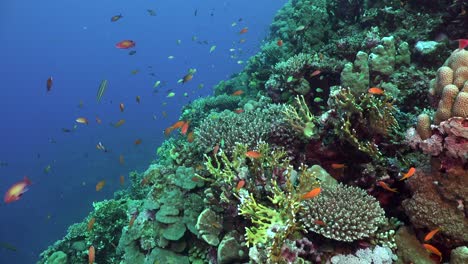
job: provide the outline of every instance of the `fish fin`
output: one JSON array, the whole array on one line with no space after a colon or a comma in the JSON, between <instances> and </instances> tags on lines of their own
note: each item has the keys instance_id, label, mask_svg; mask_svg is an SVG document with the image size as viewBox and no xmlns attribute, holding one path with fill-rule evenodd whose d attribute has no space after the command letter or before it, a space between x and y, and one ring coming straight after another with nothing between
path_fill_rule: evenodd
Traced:
<instances>
[{"instance_id":1,"label":"fish fin","mask_svg":"<svg viewBox=\"0 0 468 264\"><path fill-rule=\"evenodd\" d=\"M31 185L32 183L30 179L26 176L25 175L23 180L27 185Z\"/></svg>"}]
</instances>

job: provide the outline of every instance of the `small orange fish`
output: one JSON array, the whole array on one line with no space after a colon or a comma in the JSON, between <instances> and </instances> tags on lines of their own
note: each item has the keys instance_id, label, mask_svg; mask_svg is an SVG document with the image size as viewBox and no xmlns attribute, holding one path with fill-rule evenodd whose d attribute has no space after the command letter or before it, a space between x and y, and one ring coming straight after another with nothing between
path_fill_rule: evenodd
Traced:
<instances>
[{"instance_id":1,"label":"small orange fish","mask_svg":"<svg viewBox=\"0 0 468 264\"><path fill-rule=\"evenodd\" d=\"M135 140L134 144L137 145L141 144L142 143L142 139L139 138Z\"/></svg>"},{"instance_id":2,"label":"small orange fish","mask_svg":"<svg viewBox=\"0 0 468 264\"><path fill-rule=\"evenodd\" d=\"M257 159L261 157L262 157L261 153L257 151L247 151L245 155L250 158Z\"/></svg>"},{"instance_id":3,"label":"small orange fish","mask_svg":"<svg viewBox=\"0 0 468 264\"><path fill-rule=\"evenodd\" d=\"M95 258L95 250L94 246L91 245L89 248L88 252L88 256L89 264L94 264Z\"/></svg>"},{"instance_id":4,"label":"small orange fish","mask_svg":"<svg viewBox=\"0 0 468 264\"><path fill-rule=\"evenodd\" d=\"M117 128L121 126L126 122L125 119L120 119L118 122L113 125L116 129Z\"/></svg>"},{"instance_id":5,"label":"small orange fish","mask_svg":"<svg viewBox=\"0 0 468 264\"><path fill-rule=\"evenodd\" d=\"M84 117L80 117L76 119L76 122L79 123L88 125L88 119Z\"/></svg>"},{"instance_id":6,"label":"small orange fish","mask_svg":"<svg viewBox=\"0 0 468 264\"><path fill-rule=\"evenodd\" d=\"M136 101L139 105L141 98L140 96L136 96Z\"/></svg>"},{"instance_id":7,"label":"small orange fish","mask_svg":"<svg viewBox=\"0 0 468 264\"><path fill-rule=\"evenodd\" d=\"M185 121L181 120L176 122L170 127L174 129L175 129L183 127L185 123Z\"/></svg>"},{"instance_id":8,"label":"small orange fish","mask_svg":"<svg viewBox=\"0 0 468 264\"><path fill-rule=\"evenodd\" d=\"M190 120L189 122L188 120L182 127L181 129L181 133L182 135L186 135L188 131L189 127Z\"/></svg>"},{"instance_id":9,"label":"small orange fish","mask_svg":"<svg viewBox=\"0 0 468 264\"><path fill-rule=\"evenodd\" d=\"M166 128L164 132L165 136L169 136L172 132L174 129L173 127L170 127Z\"/></svg>"},{"instance_id":10,"label":"small orange fish","mask_svg":"<svg viewBox=\"0 0 468 264\"><path fill-rule=\"evenodd\" d=\"M133 225L137 217L137 213L134 213L132 217L129 222L128 228L131 228Z\"/></svg>"},{"instance_id":11,"label":"small orange fish","mask_svg":"<svg viewBox=\"0 0 468 264\"><path fill-rule=\"evenodd\" d=\"M301 196L301 198L302 200L309 199L313 198L317 196L321 193L321 189L322 188L318 187L313 189L312 190L305 194Z\"/></svg>"},{"instance_id":12,"label":"small orange fish","mask_svg":"<svg viewBox=\"0 0 468 264\"><path fill-rule=\"evenodd\" d=\"M50 92L52 88L53 84L53 79L51 75L47 80L46 82L47 92Z\"/></svg>"},{"instance_id":13,"label":"small orange fish","mask_svg":"<svg viewBox=\"0 0 468 264\"><path fill-rule=\"evenodd\" d=\"M283 44L283 42L280 38L277 42L277 44L280 48Z\"/></svg>"},{"instance_id":14,"label":"small orange fish","mask_svg":"<svg viewBox=\"0 0 468 264\"><path fill-rule=\"evenodd\" d=\"M402 175L404 176L400 179L398 180L400 181L404 180L412 176L413 176L416 171L417 170L413 167L411 167L408 171L408 172Z\"/></svg>"},{"instance_id":15,"label":"small orange fish","mask_svg":"<svg viewBox=\"0 0 468 264\"><path fill-rule=\"evenodd\" d=\"M121 112L123 112L125 108L124 104L122 103L120 103L119 106Z\"/></svg>"},{"instance_id":16,"label":"small orange fish","mask_svg":"<svg viewBox=\"0 0 468 264\"><path fill-rule=\"evenodd\" d=\"M219 152L220 146L219 144L216 144L213 150L213 155L215 155Z\"/></svg>"},{"instance_id":17,"label":"small orange fish","mask_svg":"<svg viewBox=\"0 0 468 264\"><path fill-rule=\"evenodd\" d=\"M377 182L378 185L386 190L397 193L398 192L396 188L390 188L385 182L381 181Z\"/></svg>"},{"instance_id":18,"label":"small orange fish","mask_svg":"<svg viewBox=\"0 0 468 264\"><path fill-rule=\"evenodd\" d=\"M119 163L122 165L126 164L125 163L124 156L121 154L119 157Z\"/></svg>"},{"instance_id":19,"label":"small orange fish","mask_svg":"<svg viewBox=\"0 0 468 264\"><path fill-rule=\"evenodd\" d=\"M323 226L327 226L325 222L321 220L314 220L314 223L317 225Z\"/></svg>"},{"instance_id":20,"label":"small orange fish","mask_svg":"<svg viewBox=\"0 0 468 264\"><path fill-rule=\"evenodd\" d=\"M5 194L4 198L4 202L6 203L10 203L19 200L21 197L28 189L27 187L32 184L30 180L25 176L23 180L21 181L16 183L9 188Z\"/></svg>"},{"instance_id":21,"label":"small orange fish","mask_svg":"<svg viewBox=\"0 0 468 264\"><path fill-rule=\"evenodd\" d=\"M440 231L440 228L437 228L431 231L424 237L424 241L428 241L433 238L433 237L436 233Z\"/></svg>"},{"instance_id":22,"label":"small orange fish","mask_svg":"<svg viewBox=\"0 0 468 264\"><path fill-rule=\"evenodd\" d=\"M246 182L244 181L246 180L240 180L237 184L237 185L235 189L237 192L242 188L244 187Z\"/></svg>"},{"instance_id":23,"label":"small orange fish","mask_svg":"<svg viewBox=\"0 0 468 264\"><path fill-rule=\"evenodd\" d=\"M321 71L320 70L316 70L310 74L310 77L313 77L321 74Z\"/></svg>"},{"instance_id":24,"label":"small orange fish","mask_svg":"<svg viewBox=\"0 0 468 264\"><path fill-rule=\"evenodd\" d=\"M105 180L103 180L99 182L96 184L96 191L100 191L104 186L105 184Z\"/></svg>"},{"instance_id":25,"label":"small orange fish","mask_svg":"<svg viewBox=\"0 0 468 264\"><path fill-rule=\"evenodd\" d=\"M233 93L231 94L234 96L239 96L243 94L245 92L242 90L238 90Z\"/></svg>"},{"instance_id":26,"label":"small orange fish","mask_svg":"<svg viewBox=\"0 0 468 264\"><path fill-rule=\"evenodd\" d=\"M116 43L115 47L119 49L127 49L135 47L136 43L134 41L130 40L124 40L122 41L121 41L117 43Z\"/></svg>"},{"instance_id":27,"label":"small orange fish","mask_svg":"<svg viewBox=\"0 0 468 264\"><path fill-rule=\"evenodd\" d=\"M99 125L100 123L101 125L102 121L97 115L96 117L96 121Z\"/></svg>"},{"instance_id":28,"label":"small orange fish","mask_svg":"<svg viewBox=\"0 0 468 264\"><path fill-rule=\"evenodd\" d=\"M233 111L238 114L245 112L244 111L244 110L240 108Z\"/></svg>"},{"instance_id":29,"label":"small orange fish","mask_svg":"<svg viewBox=\"0 0 468 264\"><path fill-rule=\"evenodd\" d=\"M425 244L424 242L423 246L427 251L438 256L439 256L439 263L442 259L442 253L435 247L429 244Z\"/></svg>"},{"instance_id":30,"label":"small orange fish","mask_svg":"<svg viewBox=\"0 0 468 264\"><path fill-rule=\"evenodd\" d=\"M245 27L241 29L239 33L240 34L244 34L248 32L248 28L246 27Z\"/></svg>"},{"instance_id":31,"label":"small orange fish","mask_svg":"<svg viewBox=\"0 0 468 264\"><path fill-rule=\"evenodd\" d=\"M373 88L369 88L368 91L370 94L377 95L382 95L384 92L384 90L380 88L376 87L371 87Z\"/></svg>"},{"instance_id":32,"label":"small orange fish","mask_svg":"<svg viewBox=\"0 0 468 264\"><path fill-rule=\"evenodd\" d=\"M124 186L125 182L125 177L122 175L120 175L120 180L119 178L120 182L120 185L123 186Z\"/></svg>"},{"instance_id":33,"label":"small orange fish","mask_svg":"<svg viewBox=\"0 0 468 264\"><path fill-rule=\"evenodd\" d=\"M94 218L96 217L92 217L89 221L87 227L87 231L91 231L94 225L96 219Z\"/></svg>"},{"instance_id":34,"label":"small orange fish","mask_svg":"<svg viewBox=\"0 0 468 264\"><path fill-rule=\"evenodd\" d=\"M191 179L192 181L197 182L199 181L199 178L197 176L193 176Z\"/></svg>"},{"instance_id":35,"label":"small orange fish","mask_svg":"<svg viewBox=\"0 0 468 264\"><path fill-rule=\"evenodd\" d=\"M331 166L332 169L342 169L346 167L346 165L344 164L332 163Z\"/></svg>"},{"instance_id":36,"label":"small orange fish","mask_svg":"<svg viewBox=\"0 0 468 264\"><path fill-rule=\"evenodd\" d=\"M189 132L187 136L187 140L190 144L191 143L194 141L194 135L193 131L191 132Z\"/></svg>"}]
</instances>

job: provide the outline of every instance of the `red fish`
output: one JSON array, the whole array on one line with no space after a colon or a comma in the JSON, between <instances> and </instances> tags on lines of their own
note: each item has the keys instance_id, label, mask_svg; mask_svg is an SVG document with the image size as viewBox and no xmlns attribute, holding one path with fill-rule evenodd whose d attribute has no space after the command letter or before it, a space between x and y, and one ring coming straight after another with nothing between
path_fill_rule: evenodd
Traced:
<instances>
[{"instance_id":1,"label":"red fish","mask_svg":"<svg viewBox=\"0 0 468 264\"><path fill-rule=\"evenodd\" d=\"M188 131L189 127L190 120L189 122L188 120L182 127L181 129L181 133L182 135L186 135Z\"/></svg>"},{"instance_id":2,"label":"red fish","mask_svg":"<svg viewBox=\"0 0 468 264\"><path fill-rule=\"evenodd\" d=\"M136 43L134 41L130 40L125 40L118 42L115 46L116 48L121 49L127 49L135 47Z\"/></svg>"},{"instance_id":3,"label":"red fish","mask_svg":"<svg viewBox=\"0 0 468 264\"><path fill-rule=\"evenodd\" d=\"M89 248L88 252L88 256L89 264L94 264L95 258L95 250L94 246L91 245Z\"/></svg>"},{"instance_id":4,"label":"red fish","mask_svg":"<svg viewBox=\"0 0 468 264\"><path fill-rule=\"evenodd\" d=\"M316 70L310 74L310 77L313 77L321 74L321 71L320 70Z\"/></svg>"},{"instance_id":5,"label":"red fish","mask_svg":"<svg viewBox=\"0 0 468 264\"><path fill-rule=\"evenodd\" d=\"M442 253L435 247L429 244L423 244L423 247L429 252L438 256L439 256L440 262L442 259Z\"/></svg>"},{"instance_id":6,"label":"red fish","mask_svg":"<svg viewBox=\"0 0 468 264\"><path fill-rule=\"evenodd\" d=\"M370 94L377 95L382 95L384 92L384 90L380 88L376 87L371 87L373 88L369 88L368 91Z\"/></svg>"},{"instance_id":7,"label":"red fish","mask_svg":"<svg viewBox=\"0 0 468 264\"><path fill-rule=\"evenodd\" d=\"M346 167L346 166L345 164L337 163L332 163L331 165L332 169L342 169Z\"/></svg>"},{"instance_id":8,"label":"red fish","mask_svg":"<svg viewBox=\"0 0 468 264\"><path fill-rule=\"evenodd\" d=\"M468 46L468 39L458 39L459 45L458 49L461 50Z\"/></svg>"},{"instance_id":9,"label":"red fish","mask_svg":"<svg viewBox=\"0 0 468 264\"><path fill-rule=\"evenodd\" d=\"M51 75L47 80L46 82L47 92L51 91L53 84L53 79Z\"/></svg>"},{"instance_id":10,"label":"red fish","mask_svg":"<svg viewBox=\"0 0 468 264\"><path fill-rule=\"evenodd\" d=\"M239 34L243 34L248 32L248 29L249 28L245 27L241 29L239 33Z\"/></svg>"},{"instance_id":11,"label":"red fish","mask_svg":"<svg viewBox=\"0 0 468 264\"><path fill-rule=\"evenodd\" d=\"M396 188L390 188L385 182L381 181L380 181L376 183L378 184L378 185L384 189L389 191L392 192L396 192L394 193L398 192Z\"/></svg>"},{"instance_id":12,"label":"red fish","mask_svg":"<svg viewBox=\"0 0 468 264\"><path fill-rule=\"evenodd\" d=\"M124 186L125 182L125 177L122 175L120 175L120 185L123 186Z\"/></svg>"},{"instance_id":13,"label":"red fish","mask_svg":"<svg viewBox=\"0 0 468 264\"><path fill-rule=\"evenodd\" d=\"M187 136L187 140L190 144L191 143L194 141L194 135L193 131L191 132L189 132Z\"/></svg>"},{"instance_id":14,"label":"red fish","mask_svg":"<svg viewBox=\"0 0 468 264\"><path fill-rule=\"evenodd\" d=\"M241 108L234 110L235 113L239 114L244 112L245 111Z\"/></svg>"},{"instance_id":15,"label":"red fish","mask_svg":"<svg viewBox=\"0 0 468 264\"><path fill-rule=\"evenodd\" d=\"M398 180L400 181L404 180L412 176L413 176L416 171L417 170L413 167L411 167L408 171L408 172L402 175L404 176L400 179Z\"/></svg>"},{"instance_id":16,"label":"red fish","mask_svg":"<svg viewBox=\"0 0 468 264\"><path fill-rule=\"evenodd\" d=\"M239 96L243 94L245 92L242 90L238 90L233 93L231 94L234 96Z\"/></svg>"},{"instance_id":17,"label":"red fish","mask_svg":"<svg viewBox=\"0 0 468 264\"><path fill-rule=\"evenodd\" d=\"M432 239L432 238L436 233L440 231L440 228L437 228L431 231L424 237L424 241L428 241L428 240Z\"/></svg>"},{"instance_id":18,"label":"red fish","mask_svg":"<svg viewBox=\"0 0 468 264\"><path fill-rule=\"evenodd\" d=\"M317 196L321 193L321 189L322 188L318 187L313 189L312 190L305 194L301 196L301 198L302 200L306 199L310 199L315 197Z\"/></svg>"},{"instance_id":19,"label":"red fish","mask_svg":"<svg viewBox=\"0 0 468 264\"><path fill-rule=\"evenodd\" d=\"M262 156L260 152L256 151L247 151L246 154L246 156L250 158L257 159L261 157Z\"/></svg>"},{"instance_id":20,"label":"red fish","mask_svg":"<svg viewBox=\"0 0 468 264\"><path fill-rule=\"evenodd\" d=\"M238 191L245 186L245 180L241 180L237 183L236 190L237 191Z\"/></svg>"},{"instance_id":21,"label":"red fish","mask_svg":"<svg viewBox=\"0 0 468 264\"><path fill-rule=\"evenodd\" d=\"M100 191L104 186L105 184L105 180L103 180L99 182L96 184L96 191Z\"/></svg>"},{"instance_id":22,"label":"red fish","mask_svg":"<svg viewBox=\"0 0 468 264\"><path fill-rule=\"evenodd\" d=\"M23 180L12 185L5 194L4 198L4 202L6 203L10 203L19 200L21 197L28 189L27 187L32 184L30 180L25 176Z\"/></svg>"},{"instance_id":23,"label":"red fish","mask_svg":"<svg viewBox=\"0 0 468 264\"><path fill-rule=\"evenodd\" d=\"M280 38L277 42L277 44L280 48L283 44L283 42Z\"/></svg>"},{"instance_id":24,"label":"red fish","mask_svg":"<svg viewBox=\"0 0 468 264\"><path fill-rule=\"evenodd\" d=\"M217 143L213 149L213 155L216 155L219 151L220 147L219 143L218 145Z\"/></svg>"},{"instance_id":25,"label":"red fish","mask_svg":"<svg viewBox=\"0 0 468 264\"><path fill-rule=\"evenodd\" d=\"M142 139L139 138L135 140L134 144L136 145L140 145L142 143Z\"/></svg>"},{"instance_id":26,"label":"red fish","mask_svg":"<svg viewBox=\"0 0 468 264\"><path fill-rule=\"evenodd\" d=\"M92 217L89 221L88 223L87 230L90 231L91 231L94 225L96 219L94 218L96 217Z\"/></svg>"}]
</instances>

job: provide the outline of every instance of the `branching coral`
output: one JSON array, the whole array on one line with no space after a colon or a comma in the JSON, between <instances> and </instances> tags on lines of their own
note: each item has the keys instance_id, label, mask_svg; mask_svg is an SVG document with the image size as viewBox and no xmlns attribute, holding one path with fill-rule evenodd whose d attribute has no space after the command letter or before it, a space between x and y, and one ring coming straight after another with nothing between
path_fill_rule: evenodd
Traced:
<instances>
[{"instance_id":1,"label":"branching coral","mask_svg":"<svg viewBox=\"0 0 468 264\"><path fill-rule=\"evenodd\" d=\"M316 123L316 118L311 112L305 101L304 96L296 96L296 107L288 104L285 108L284 113L286 116L286 120L291 126L294 129L306 138L308 139L313 138L318 136L317 132Z\"/></svg>"}]
</instances>

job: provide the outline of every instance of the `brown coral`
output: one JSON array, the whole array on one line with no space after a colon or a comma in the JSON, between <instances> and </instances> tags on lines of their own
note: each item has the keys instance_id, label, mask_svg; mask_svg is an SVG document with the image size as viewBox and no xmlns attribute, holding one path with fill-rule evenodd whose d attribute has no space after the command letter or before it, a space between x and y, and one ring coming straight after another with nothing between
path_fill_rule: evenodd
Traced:
<instances>
[{"instance_id":1,"label":"brown coral","mask_svg":"<svg viewBox=\"0 0 468 264\"><path fill-rule=\"evenodd\" d=\"M444 66L443 66L438 69L437 74L435 81L435 94L436 96L440 96L445 86L452 84L453 80L453 71L450 67Z\"/></svg>"},{"instance_id":2,"label":"brown coral","mask_svg":"<svg viewBox=\"0 0 468 264\"><path fill-rule=\"evenodd\" d=\"M457 96L453 105L452 112L452 114L453 116L466 118L468 117L468 92L459 92Z\"/></svg>"},{"instance_id":3,"label":"brown coral","mask_svg":"<svg viewBox=\"0 0 468 264\"><path fill-rule=\"evenodd\" d=\"M456 85L450 84L448 85L447 85L443 88L442 97L440 101L439 102L438 108L434 119L435 124L439 124L442 121L446 120L452 116L452 108L456 98L459 92L459 90Z\"/></svg>"},{"instance_id":4,"label":"brown coral","mask_svg":"<svg viewBox=\"0 0 468 264\"><path fill-rule=\"evenodd\" d=\"M463 67L463 66L467 67L468 65L468 51L463 49L461 50L456 49L451 55L448 60L448 65L452 70L456 71L459 67Z\"/></svg>"},{"instance_id":5,"label":"brown coral","mask_svg":"<svg viewBox=\"0 0 468 264\"><path fill-rule=\"evenodd\" d=\"M417 125L417 132L423 141L424 140L428 138L432 135L430 126L431 124L430 116L427 114L423 113L418 116Z\"/></svg>"}]
</instances>

